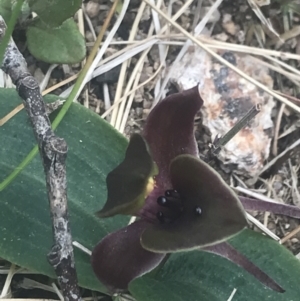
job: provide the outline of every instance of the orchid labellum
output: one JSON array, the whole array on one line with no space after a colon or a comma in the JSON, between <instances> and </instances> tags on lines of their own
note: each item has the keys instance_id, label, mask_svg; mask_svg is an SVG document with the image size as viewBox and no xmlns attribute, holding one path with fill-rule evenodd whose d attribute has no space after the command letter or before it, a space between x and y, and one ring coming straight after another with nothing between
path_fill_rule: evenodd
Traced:
<instances>
[{"instance_id":1,"label":"orchid labellum","mask_svg":"<svg viewBox=\"0 0 300 301\"><path fill-rule=\"evenodd\" d=\"M240 199L214 170L207 164L198 158L198 150L194 135L194 118L204 102L198 92L198 86L180 93L174 94L159 102L149 115L142 135L135 134L131 137L123 162L107 175L108 196L105 206L97 213L99 217L108 217L118 214L125 214L140 217L137 221L103 238L95 247L92 254L92 266L97 277L112 292L126 291L130 281L152 270L160 264L169 253L198 249L220 255L241 266L267 286L282 293L282 288L267 275L225 241L241 231L248 225L245 210L266 210L300 218L300 210L292 206L278 204L245 198Z\"/></svg>"}]
</instances>

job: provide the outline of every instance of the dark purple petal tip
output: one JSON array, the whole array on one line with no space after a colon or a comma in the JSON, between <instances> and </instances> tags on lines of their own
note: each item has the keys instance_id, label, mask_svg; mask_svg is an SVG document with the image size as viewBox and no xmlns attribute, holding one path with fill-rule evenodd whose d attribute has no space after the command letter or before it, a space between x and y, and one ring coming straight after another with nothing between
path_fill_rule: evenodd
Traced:
<instances>
[{"instance_id":1,"label":"dark purple petal tip","mask_svg":"<svg viewBox=\"0 0 300 301\"><path fill-rule=\"evenodd\" d=\"M99 280L113 293L126 291L130 281L150 271L160 264L166 254L156 254L143 249L140 243L140 234L150 225L142 219L128 226L110 234L97 244L92 253L91 261L94 272Z\"/></svg>"},{"instance_id":2,"label":"dark purple petal tip","mask_svg":"<svg viewBox=\"0 0 300 301\"><path fill-rule=\"evenodd\" d=\"M172 161L170 171L172 186L180 197L182 207L175 198L170 199L173 210L177 215L169 222L151 226L142 233L141 242L143 247L154 252L173 252L193 249L218 243L227 239L238 233L247 226L247 221L245 212L238 198L217 172L212 169L209 165L195 157L188 155L181 155ZM163 203L163 200L157 199Z\"/></svg>"},{"instance_id":3,"label":"dark purple petal tip","mask_svg":"<svg viewBox=\"0 0 300 301\"><path fill-rule=\"evenodd\" d=\"M165 191L170 186L169 171L169 167L172 160L180 154L189 154L197 156L198 154L198 150L194 135L194 119L197 113L203 104L203 101L199 93L198 86L172 95L171 95L160 101L153 109L148 116L144 129L144 136L151 150L153 160L157 165L159 170L159 174L156 178L158 185L162 187Z\"/></svg>"},{"instance_id":4,"label":"dark purple petal tip","mask_svg":"<svg viewBox=\"0 0 300 301\"><path fill-rule=\"evenodd\" d=\"M148 180L157 173L157 168L151 157L145 140L138 134L134 134L131 138L127 149L124 161L108 174L106 181L108 193L107 201L103 208L97 213L97 216L102 217L108 217L117 214L124 214L135 215L141 208L144 204L146 196L149 192L147 189Z\"/></svg>"},{"instance_id":5,"label":"dark purple petal tip","mask_svg":"<svg viewBox=\"0 0 300 301\"><path fill-rule=\"evenodd\" d=\"M279 285L270 277L253 263L229 244L225 242L218 244L208 247L202 249L205 251L216 254L225 258L231 261L244 269L256 278L263 284L273 290L282 293L286 291Z\"/></svg>"}]
</instances>

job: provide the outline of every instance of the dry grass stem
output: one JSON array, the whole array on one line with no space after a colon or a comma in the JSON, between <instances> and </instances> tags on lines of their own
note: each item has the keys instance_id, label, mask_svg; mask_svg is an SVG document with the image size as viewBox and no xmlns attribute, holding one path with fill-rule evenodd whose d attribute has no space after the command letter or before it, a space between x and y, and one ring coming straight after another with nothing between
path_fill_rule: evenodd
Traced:
<instances>
[{"instance_id":1,"label":"dry grass stem","mask_svg":"<svg viewBox=\"0 0 300 301\"><path fill-rule=\"evenodd\" d=\"M292 182L291 189L291 193L294 205L295 205L298 207L300 207L300 194L298 188L299 187L298 182L298 177L299 165L297 169L295 166L292 166L291 159L288 160L290 170L291 172L291 178Z\"/></svg>"},{"instance_id":2,"label":"dry grass stem","mask_svg":"<svg viewBox=\"0 0 300 301\"><path fill-rule=\"evenodd\" d=\"M72 243L74 247L75 247L79 249L90 256L91 256L92 253L91 250L90 250L87 248L83 246L83 245L76 241L73 241Z\"/></svg>"},{"instance_id":3,"label":"dry grass stem","mask_svg":"<svg viewBox=\"0 0 300 301\"><path fill-rule=\"evenodd\" d=\"M273 70L285 76L290 80L297 85L300 85L300 75L298 74L294 74L290 72L284 70L283 68L275 66L272 64L266 62L262 60L257 58L253 58L255 62L256 61L261 65L268 67L271 70Z\"/></svg>"},{"instance_id":4,"label":"dry grass stem","mask_svg":"<svg viewBox=\"0 0 300 301\"><path fill-rule=\"evenodd\" d=\"M80 33L84 36L85 35L85 31L84 20L83 8L80 8L78 12L78 25ZM89 94L87 89L85 89L83 95L84 93L84 98L83 105L87 108L89 108ZM83 68L86 63L86 57L81 63L81 67L83 70ZM76 99L75 101L77 101Z\"/></svg>"},{"instance_id":5,"label":"dry grass stem","mask_svg":"<svg viewBox=\"0 0 300 301\"><path fill-rule=\"evenodd\" d=\"M13 110L5 116L4 117L0 119L0 127L4 125L7 122L15 115L19 112L25 107L23 106L25 105L21 104L18 106Z\"/></svg>"},{"instance_id":6,"label":"dry grass stem","mask_svg":"<svg viewBox=\"0 0 300 301\"><path fill-rule=\"evenodd\" d=\"M92 75L96 67L102 58L109 45L120 25L124 17L127 10L129 4L129 0L124 0L122 7L122 9L118 16L118 17L101 48L98 52L89 69L84 78L75 98L73 99L77 99L77 98L81 92L86 83L88 82ZM104 25L102 26L97 39L97 44L101 45L100 44L107 28L109 24L108 25L108 20L109 22L110 18L106 18ZM117 0L113 5L112 8L117 4Z\"/></svg>"},{"instance_id":7,"label":"dry grass stem","mask_svg":"<svg viewBox=\"0 0 300 301\"><path fill-rule=\"evenodd\" d=\"M97 36L91 21L88 15L85 10L84 5L82 5L82 8L85 20L86 20L88 27L91 33L94 40L95 42L97 38Z\"/></svg>"},{"instance_id":8,"label":"dry grass stem","mask_svg":"<svg viewBox=\"0 0 300 301\"><path fill-rule=\"evenodd\" d=\"M52 283L52 288L53 286L54 291L57 295L61 301L65 301L63 296L61 292L58 288L56 284L54 283Z\"/></svg>"},{"instance_id":9,"label":"dry grass stem","mask_svg":"<svg viewBox=\"0 0 300 301\"><path fill-rule=\"evenodd\" d=\"M109 110L111 106L111 104L109 90L108 86L105 82L103 85L103 95L104 101L105 111Z\"/></svg>"},{"instance_id":10,"label":"dry grass stem","mask_svg":"<svg viewBox=\"0 0 300 301\"><path fill-rule=\"evenodd\" d=\"M108 110L100 116L103 118L104 118L111 112L115 105L117 105L121 102L125 100L126 98L137 90L145 85L154 79L160 72L162 68L161 68L162 66L159 67L154 74L145 81L139 85L135 88L130 91L122 97L115 103L111 106L109 110Z\"/></svg>"},{"instance_id":11,"label":"dry grass stem","mask_svg":"<svg viewBox=\"0 0 300 301\"><path fill-rule=\"evenodd\" d=\"M272 199L267 197L267 196L254 192L246 188L241 187L239 186L233 187L231 186L233 189L237 191L245 194L250 196L251 197L264 201L272 202L276 203L280 203L277 201Z\"/></svg>"},{"instance_id":12,"label":"dry grass stem","mask_svg":"<svg viewBox=\"0 0 300 301\"><path fill-rule=\"evenodd\" d=\"M10 287L12 279L16 271L16 266L13 264L11 264L10 268L5 281L2 291L0 295L0 299L4 298L9 296L10 292Z\"/></svg>"},{"instance_id":13,"label":"dry grass stem","mask_svg":"<svg viewBox=\"0 0 300 301\"><path fill-rule=\"evenodd\" d=\"M130 60L127 60L122 63L116 90L115 93L114 103L120 98L123 90L124 81L126 77L127 68L130 64ZM133 23L128 40L130 41L134 40L136 33L137 33L138 25L142 17L142 15L146 6L142 1L137 14ZM117 105L114 107L110 121L110 124L115 127L116 125L118 114L119 108L123 109L124 105L121 104L120 107Z\"/></svg>"},{"instance_id":14,"label":"dry grass stem","mask_svg":"<svg viewBox=\"0 0 300 301\"><path fill-rule=\"evenodd\" d=\"M268 55L276 57L278 57L284 60L291 59L296 60L300 60L300 55L292 53L277 51L278 50L263 49L255 47L247 46L243 45L235 44L213 40L207 37L201 36L202 37L198 37L199 41L204 42L207 47L228 50L256 55Z\"/></svg>"},{"instance_id":15,"label":"dry grass stem","mask_svg":"<svg viewBox=\"0 0 300 301\"><path fill-rule=\"evenodd\" d=\"M182 48L177 56L174 61L173 64L169 70L169 71L165 77L161 87L160 93L155 98L152 107L154 107L159 100L163 97L165 96L165 88L167 85L174 69L173 68L174 65L182 59L185 54L192 43L192 41L188 40L187 39L184 43ZM209 18L219 6L222 2L224 0L217 0L210 8L208 12L198 25L197 24L194 31L194 35L197 36L202 32L206 25L209 19Z\"/></svg>"},{"instance_id":16,"label":"dry grass stem","mask_svg":"<svg viewBox=\"0 0 300 301\"><path fill-rule=\"evenodd\" d=\"M247 212L247 217L249 221L253 223L253 224L267 235L273 239L277 241L280 241L280 238L270 230L264 225L251 215L248 213Z\"/></svg>"},{"instance_id":17,"label":"dry grass stem","mask_svg":"<svg viewBox=\"0 0 300 301\"><path fill-rule=\"evenodd\" d=\"M56 292L52 286L41 283L32 279L28 278L25 277L21 282L20 284L20 288L27 289L25 290L31 289L38 288L36 289L41 289L45 291L56 293Z\"/></svg>"},{"instance_id":18,"label":"dry grass stem","mask_svg":"<svg viewBox=\"0 0 300 301\"><path fill-rule=\"evenodd\" d=\"M277 115L275 127L274 134L272 150L273 155L276 156L277 156L278 152L277 154L278 149L277 149L279 133L281 123L284 110L286 105L282 103L279 110Z\"/></svg>"},{"instance_id":19,"label":"dry grass stem","mask_svg":"<svg viewBox=\"0 0 300 301\"><path fill-rule=\"evenodd\" d=\"M65 85L77 79L77 78L79 74L76 74L56 84L49 88L44 91L44 95L45 95Z\"/></svg>"},{"instance_id":20,"label":"dry grass stem","mask_svg":"<svg viewBox=\"0 0 300 301\"><path fill-rule=\"evenodd\" d=\"M186 37L192 41L208 53L220 62L235 72L248 81L264 91L287 105L293 109L297 112L300 113L300 107L291 102L287 99L277 94L272 90L267 87L246 74L230 63L222 57L213 51L205 45L198 40L184 29L178 24L167 16L165 13L158 9L154 6L147 0L142 0L144 1L154 9L164 18L171 24L183 33Z\"/></svg>"},{"instance_id":21,"label":"dry grass stem","mask_svg":"<svg viewBox=\"0 0 300 301\"><path fill-rule=\"evenodd\" d=\"M57 64L54 64L50 65L42 81L39 86L40 86L40 90L43 91L45 90L49 82L50 78L51 75L53 70L58 66Z\"/></svg>"},{"instance_id":22,"label":"dry grass stem","mask_svg":"<svg viewBox=\"0 0 300 301\"><path fill-rule=\"evenodd\" d=\"M111 124L115 126L115 128L123 132L125 127L125 122L127 121L128 115L134 96L134 93L130 98L124 115L124 111L125 103L119 107L120 112L114 113L118 115L115 120L111 120ZM172 18L173 20L177 20L185 11L192 2L192 0L188 0L181 8ZM159 48L161 56L164 52L164 57L160 57L161 65L165 67L165 60L167 53L167 48ZM151 48L151 47L145 50L145 51L140 58L138 62L138 68L142 65L146 55ZM130 78L125 90L124 95L128 92L132 84L132 80ZM154 14L153 18L156 25L158 31L160 27L159 22L156 18L157 14ZM164 27L160 29L159 34L163 34L164 32L168 30L168 26L165 25ZM145 41L149 40L152 35L153 28L151 27L149 31L148 37ZM161 90L160 83L158 80L155 87L155 92L157 89ZM115 101L120 98L116 94ZM159 6L162 2L158 2L157 5ZM135 69L136 72L140 69ZM133 73L132 75L131 75L134 80ZM119 79L118 83L121 81ZM134 81L137 83L137 80Z\"/></svg>"},{"instance_id":23,"label":"dry grass stem","mask_svg":"<svg viewBox=\"0 0 300 301\"><path fill-rule=\"evenodd\" d=\"M237 290L238 289L234 288L231 294L227 300L228 301L232 301L235 294Z\"/></svg>"},{"instance_id":24,"label":"dry grass stem","mask_svg":"<svg viewBox=\"0 0 300 301\"><path fill-rule=\"evenodd\" d=\"M300 76L300 71L293 67L277 59L272 57L273 56L267 55L269 56L264 56L264 57L273 62L274 62L283 67L291 72L296 74Z\"/></svg>"},{"instance_id":25,"label":"dry grass stem","mask_svg":"<svg viewBox=\"0 0 300 301\"><path fill-rule=\"evenodd\" d=\"M278 159L282 157L288 152L295 148L299 145L300 145L300 139L299 139L293 143L293 144L288 147L281 153L265 165L263 169L260 171L259 175L260 175L271 167Z\"/></svg>"},{"instance_id":26,"label":"dry grass stem","mask_svg":"<svg viewBox=\"0 0 300 301\"><path fill-rule=\"evenodd\" d=\"M144 64L144 62L150 49L149 48L143 52L140 57L131 75L125 90L125 94L127 94L130 90L130 88L135 89L137 86L140 79L140 78ZM132 93L129 97L125 111L124 113L124 109L126 101L126 99L125 98L123 102L121 102L120 109L116 125L116 129L120 131L122 134L124 131L125 127L129 113L133 100L135 93ZM153 26L151 26L150 31L150 35L153 30Z\"/></svg>"},{"instance_id":27,"label":"dry grass stem","mask_svg":"<svg viewBox=\"0 0 300 301\"><path fill-rule=\"evenodd\" d=\"M255 0L248 0L248 2L250 6L256 15L265 26L266 26L278 39L279 35L273 27L272 24L269 19L266 18L262 12L260 8Z\"/></svg>"},{"instance_id":28,"label":"dry grass stem","mask_svg":"<svg viewBox=\"0 0 300 301\"><path fill-rule=\"evenodd\" d=\"M300 226L299 226L285 236L280 240L280 244L284 244L286 242L298 233L300 232Z\"/></svg>"},{"instance_id":29,"label":"dry grass stem","mask_svg":"<svg viewBox=\"0 0 300 301\"><path fill-rule=\"evenodd\" d=\"M123 116L125 107L126 99L118 105L114 107L110 123L119 131L121 121ZM130 65L131 59L129 59L122 64L116 92L114 102L116 102L121 96L123 89L125 78L127 78L127 67ZM133 40L138 30L138 26L144 12L146 5L142 2L139 9L135 19L130 33L129 40ZM146 56L144 53L148 53L149 49L144 51L135 67L127 84L125 90L125 95L129 91L133 83L135 77L140 67L143 66L143 63ZM150 27L150 34L153 30L153 26Z\"/></svg>"}]
</instances>

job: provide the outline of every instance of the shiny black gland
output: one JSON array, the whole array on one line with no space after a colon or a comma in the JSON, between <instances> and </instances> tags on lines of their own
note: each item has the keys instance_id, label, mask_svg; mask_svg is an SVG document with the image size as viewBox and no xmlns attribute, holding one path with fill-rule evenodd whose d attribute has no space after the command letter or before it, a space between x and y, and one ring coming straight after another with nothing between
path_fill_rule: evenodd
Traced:
<instances>
[{"instance_id":1,"label":"shiny black gland","mask_svg":"<svg viewBox=\"0 0 300 301\"><path fill-rule=\"evenodd\" d=\"M157 199L157 204L162 207L163 207L162 211L158 211L156 215L156 216L160 223L169 223L173 222L179 218L184 211L183 201L182 200L179 194L176 190L166 190L164 196L159 196ZM195 215L197 216L201 216L202 214L202 210L200 206L196 206L193 210Z\"/></svg>"}]
</instances>

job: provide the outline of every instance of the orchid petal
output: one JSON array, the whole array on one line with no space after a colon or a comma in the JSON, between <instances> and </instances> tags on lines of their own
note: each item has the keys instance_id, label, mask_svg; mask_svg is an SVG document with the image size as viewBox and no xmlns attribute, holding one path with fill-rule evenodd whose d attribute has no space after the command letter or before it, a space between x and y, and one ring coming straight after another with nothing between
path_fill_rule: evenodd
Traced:
<instances>
[{"instance_id":1,"label":"orchid petal","mask_svg":"<svg viewBox=\"0 0 300 301\"><path fill-rule=\"evenodd\" d=\"M106 181L108 193L107 201L102 209L96 214L100 217L108 217L117 214L126 214L133 215L137 213L142 207L144 205L145 199L149 191L147 191L149 179L157 173L157 168L152 160L146 143L142 137L138 134L134 134L131 138L126 152L124 161L108 174Z\"/></svg>"},{"instance_id":2,"label":"orchid petal","mask_svg":"<svg viewBox=\"0 0 300 301\"><path fill-rule=\"evenodd\" d=\"M152 157L159 169L159 174L156 178L157 185L161 187L161 190L165 190L170 188L169 166L172 160L180 154L189 154L197 156L198 154L198 150L194 135L194 119L196 114L204 103L198 91L198 87L194 87L194 88L171 95L160 101L153 109L148 116L144 129L144 136L151 150Z\"/></svg>"},{"instance_id":3,"label":"orchid petal","mask_svg":"<svg viewBox=\"0 0 300 301\"><path fill-rule=\"evenodd\" d=\"M280 214L295 218L300 218L300 208L291 205L283 204L255 199L241 196L239 196L239 198L245 209L245 210L254 211L267 211L276 214Z\"/></svg>"},{"instance_id":4,"label":"orchid petal","mask_svg":"<svg viewBox=\"0 0 300 301\"><path fill-rule=\"evenodd\" d=\"M188 250L215 244L221 242L238 233L247 226L247 221L245 212L238 198L216 171L203 161L190 155L181 155L171 162L170 172L173 188L177 190L182 201L183 210L181 214L177 219L170 223L155 225L148 228L142 233L141 240L142 246L148 250L156 252L174 252L184 250Z\"/></svg>"},{"instance_id":5,"label":"orchid petal","mask_svg":"<svg viewBox=\"0 0 300 301\"><path fill-rule=\"evenodd\" d=\"M140 241L140 235L150 224L143 220L138 221L133 223L128 226L108 235L97 244L92 253L91 261L94 272L100 281L112 292L117 292L126 291L127 288L130 281L152 270L162 261L166 254L159 254L150 252L142 248Z\"/></svg>"},{"instance_id":6,"label":"orchid petal","mask_svg":"<svg viewBox=\"0 0 300 301\"><path fill-rule=\"evenodd\" d=\"M266 286L278 292L282 293L284 292L283 288L278 285L275 281L253 263L229 244L225 242L216 245L203 248L203 251L205 251L216 254L225 258L231 261L244 269L258 279L262 283Z\"/></svg>"}]
</instances>

